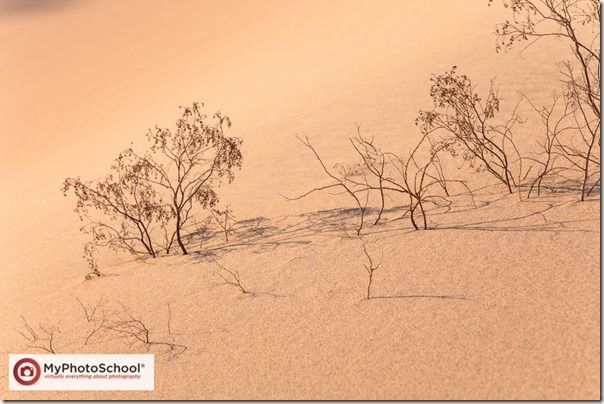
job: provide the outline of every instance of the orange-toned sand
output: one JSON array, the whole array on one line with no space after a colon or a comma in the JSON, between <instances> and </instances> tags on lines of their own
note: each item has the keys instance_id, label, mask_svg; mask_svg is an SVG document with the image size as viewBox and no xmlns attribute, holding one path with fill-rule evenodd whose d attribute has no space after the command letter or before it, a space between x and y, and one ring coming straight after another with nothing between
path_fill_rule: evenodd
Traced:
<instances>
[{"instance_id":1,"label":"orange-toned sand","mask_svg":"<svg viewBox=\"0 0 604 404\"><path fill-rule=\"evenodd\" d=\"M546 42L521 53L495 54L492 26L506 17L504 10L485 1L377 2L177 2L57 2L47 6L28 1L19 6L12 0L0 3L0 124L2 155L0 162L0 236L1 396L5 399L532 399L599 399L599 379L599 198L577 203L577 194L547 194L528 201L509 195L480 175L475 175L477 209L464 197L456 197L453 211L433 210L429 216L436 230L414 232L406 220L393 221L397 212L388 212L384 223L365 230L368 249L383 261L372 286L375 296L452 295L467 299L399 298L363 300L367 279L360 242L344 233L356 220L346 199L323 193L293 203L278 195L297 195L324 181L319 167L294 135L308 135L330 163L351 157L348 138L359 124L382 145L403 150L419 138L414 122L418 110L429 107L428 78L456 64L480 86L496 75L507 112L513 107L521 90L539 104L558 86L557 67L551 57L562 49ZM210 110L221 109L233 118L232 134L244 138L244 166L232 185L221 190L222 199L230 204L240 222L228 244L217 234L187 256L170 256L142 262L105 253L100 259L101 278L85 282L86 264L81 257L83 241L71 198L64 198L59 189L65 176L92 178L102 175L112 158L132 141L141 146L146 128L156 124L169 127L178 114L177 105L205 100ZM58 325L57 350L63 353L147 352L145 347L114 338L98 338L82 344L90 329L76 298L89 305L104 298L108 305L122 303L147 322L152 334L188 347L178 358L156 348L156 391L148 393L58 392L19 393L8 391L7 353L35 352L19 334L22 315L33 325ZM257 295L243 295L234 287L221 285L211 258L240 273L243 284ZM520 144L529 144L539 136L537 124L528 123L519 132Z\"/></svg>"}]
</instances>

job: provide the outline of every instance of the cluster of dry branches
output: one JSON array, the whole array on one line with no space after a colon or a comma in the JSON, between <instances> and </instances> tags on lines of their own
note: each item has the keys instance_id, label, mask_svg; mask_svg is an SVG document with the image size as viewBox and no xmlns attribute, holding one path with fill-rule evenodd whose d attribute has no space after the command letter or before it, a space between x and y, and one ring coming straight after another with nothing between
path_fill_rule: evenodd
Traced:
<instances>
[{"instance_id":1,"label":"cluster of dry branches","mask_svg":"<svg viewBox=\"0 0 604 404\"><path fill-rule=\"evenodd\" d=\"M167 348L169 353L173 356L177 356L183 353L187 350L187 346L175 343L166 338L156 337L151 331L145 321L140 317L133 315L124 305L120 304L122 308L121 312L116 313L114 317L104 325L104 329L117 335L124 338L132 344L139 343L143 344L147 350L154 346ZM171 321L171 310L169 305L167 325L168 334L171 334L170 319Z\"/></svg>"},{"instance_id":2,"label":"cluster of dry branches","mask_svg":"<svg viewBox=\"0 0 604 404\"><path fill-rule=\"evenodd\" d=\"M600 97L600 0L505 0L504 4L512 13L512 18L496 26L497 44L497 51L510 49L520 42L526 41L528 47L541 40L549 38L569 46L572 55L567 59L561 61L561 95L554 94L552 105L536 108L545 129L542 157L539 163L540 169L530 188L539 187L546 176L561 176L565 179L574 182L579 182L580 200L584 201L600 183Z\"/></svg>"},{"instance_id":3,"label":"cluster of dry branches","mask_svg":"<svg viewBox=\"0 0 604 404\"><path fill-rule=\"evenodd\" d=\"M434 106L431 111L421 111L416 123L421 127L422 133L426 136L436 132L444 135L440 142L455 155L459 149L464 160L469 162L471 167L479 171L484 171L505 185L510 194L519 182L513 172L514 161L520 161L521 157L513 140L513 128L521 120L515 110L508 119L501 123L494 122L500 107L500 98L493 79L490 83L490 87L484 100L477 94L469 77L457 72L457 67L453 66L451 70L440 75L432 75L430 92Z\"/></svg>"},{"instance_id":4,"label":"cluster of dry branches","mask_svg":"<svg viewBox=\"0 0 604 404\"><path fill-rule=\"evenodd\" d=\"M384 151L375 145L373 139L364 138L358 126L356 136L349 139L359 161L352 165L336 164L333 169L329 168L308 138L299 138L303 145L310 149L325 174L331 181L326 185L316 187L298 196L286 199L296 200L306 197L315 192L332 189L338 189L354 201L359 213L359 222L355 230L359 236L365 224L368 206L372 193L379 201L380 207L373 223L375 225L380 223L387 201L396 201L402 207L401 217L409 216L410 222L416 230L430 228L427 216L427 205L440 206L447 206L451 203L447 198L449 194L448 185L452 182L460 183L467 188L462 180L450 180L445 177L439 154L449 146L447 143L435 144L425 134L406 157L392 152Z\"/></svg>"},{"instance_id":5,"label":"cluster of dry branches","mask_svg":"<svg viewBox=\"0 0 604 404\"><path fill-rule=\"evenodd\" d=\"M22 323L24 330L22 331L17 331L28 343L27 347L33 349L38 349L51 354L56 354L56 340L57 336L60 332L59 328L55 326L45 326L39 325L37 330L29 324L25 318L21 316Z\"/></svg>"},{"instance_id":6,"label":"cluster of dry branches","mask_svg":"<svg viewBox=\"0 0 604 404\"><path fill-rule=\"evenodd\" d=\"M172 335L170 323L172 314L169 304L167 324L168 337L162 337L160 333L153 332L145 321L140 317L133 315L123 303L117 302L118 309L108 309L106 300L102 298L93 304L86 304L76 297L77 304L81 307L87 324L89 324L89 329L82 345L87 345L109 335L125 339L130 345L140 343L148 350L154 346L167 348L167 352L174 358L187 350L187 346L173 342L170 336ZM54 354L57 354L57 336L60 332L59 328L55 326L49 327L40 325L37 330L29 324L26 319L22 317L23 331L17 331L28 343L27 347Z\"/></svg>"},{"instance_id":7,"label":"cluster of dry branches","mask_svg":"<svg viewBox=\"0 0 604 404\"><path fill-rule=\"evenodd\" d=\"M227 268L223 265L216 261L213 262L218 266L219 270L215 271L215 274L221 278L223 282L220 283L216 286L225 285L232 286L238 289L242 294L247 295L253 295L254 297L255 293L251 292L245 287L243 286L240 274L237 270L231 270Z\"/></svg>"},{"instance_id":8,"label":"cluster of dry branches","mask_svg":"<svg viewBox=\"0 0 604 404\"><path fill-rule=\"evenodd\" d=\"M570 46L572 57L562 63L561 80L562 92L554 94L552 104L538 108L525 95L507 116L500 112L501 99L494 79L482 97L468 76L458 72L456 65L444 74L432 75L430 93L433 103L432 109L421 111L416 121L423 136L408 155L381 150L371 139L363 138L357 126L357 135L349 139L360 161L352 165L336 164L330 168L307 137L298 139L314 154L329 182L289 200L297 200L318 191L338 190L354 203L360 218L356 230L359 236L364 226L370 201L378 199L379 209L374 225L381 220L387 200L397 200L396 196L406 198L404 215L408 215L414 229L428 229L427 205L450 206L448 185L453 182L461 183L467 194L471 196L471 190L463 180L446 174L441 157L444 151L462 159L475 171L486 173L505 186L509 194L526 189L527 197L540 194L545 187L553 191L579 189L581 202L600 186L600 74L599 21L600 5L598 0L504 0L514 17L496 27L497 51L510 48L520 41L530 41L529 46L546 37L557 38ZM534 149L521 153L514 140L514 133L525 120L517 112L524 99L538 116L544 132L542 138L535 142Z\"/></svg>"},{"instance_id":9,"label":"cluster of dry branches","mask_svg":"<svg viewBox=\"0 0 604 404\"><path fill-rule=\"evenodd\" d=\"M119 154L111 167L108 175L96 181L85 182L78 178L66 178L63 187L63 193L73 192L77 198L76 211L85 223L81 230L91 235L91 245L126 251L134 255L154 257L161 253L170 254L176 244L182 254L188 254L186 243L187 235L185 230L190 220L206 209L222 218L217 221L227 237L232 213L229 208L225 212L213 210L219 199L216 190L223 182L233 182L235 169L240 168L242 163L241 142L239 138L227 136L225 132L231 125L230 118L217 111L210 120L202 111L202 105L195 102L192 106L183 108L182 116L178 119L174 130L156 127L148 132L149 147L142 155L130 148ZM91 249L83 253L91 258ZM92 273L99 269L91 265Z\"/></svg>"}]
</instances>

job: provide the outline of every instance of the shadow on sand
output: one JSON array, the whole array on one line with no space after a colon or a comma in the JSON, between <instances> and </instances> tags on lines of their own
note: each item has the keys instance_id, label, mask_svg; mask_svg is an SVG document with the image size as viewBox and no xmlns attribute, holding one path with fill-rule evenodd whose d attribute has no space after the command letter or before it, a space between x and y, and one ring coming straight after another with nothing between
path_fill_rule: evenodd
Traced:
<instances>
[{"instance_id":1,"label":"shadow on sand","mask_svg":"<svg viewBox=\"0 0 604 404\"><path fill-rule=\"evenodd\" d=\"M529 199L519 199L518 194L509 195L493 186L482 188L476 191L472 203L466 198L452 199L453 203L446 206L434 206L428 210L428 218L432 231L528 232L591 232L585 225L595 219L558 219L550 212L565 205L571 209L577 204L575 196L571 197L552 193ZM218 258L230 252L244 249L252 253L261 253L281 248L309 245L324 237L356 238L355 228L359 220L359 211L355 208L338 208L310 212L273 219L262 216L237 222L230 235L228 243L224 240L222 231L206 229L202 232L196 232L191 235L190 244L196 252L196 257L201 259ZM406 214L408 206L397 206L389 209L385 209L379 224L374 225L372 219L378 215L378 209L366 208L366 223L361 235L372 235L392 233L415 233Z\"/></svg>"}]
</instances>

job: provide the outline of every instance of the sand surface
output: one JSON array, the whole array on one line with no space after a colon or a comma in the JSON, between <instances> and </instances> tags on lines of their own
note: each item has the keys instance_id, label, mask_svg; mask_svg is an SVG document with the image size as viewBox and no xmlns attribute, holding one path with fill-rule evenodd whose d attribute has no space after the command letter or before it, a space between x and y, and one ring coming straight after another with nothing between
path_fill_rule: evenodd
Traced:
<instances>
[{"instance_id":1,"label":"sand surface","mask_svg":"<svg viewBox=\"0 0 604 404\"><path fill-rule=\"evenodd\" d=\"M414 232L407 220L397 220L397 210L387 212L383 224L367 227L363 237L370 252L383 257L372 288L378 299L363 300L367 278L360 240L349 235L357 219L347 198L321 193L294 203L278 195L296 195L324 182L320 168L295 135L308 135L330 163L347 160L356 124L386 147L403 150L419 138L414 122L418 110L429 107L428 78L456 64L480 86L497 76L506 112L513 107L521 90L539 103L557 87L558 69L551 57L564 51L558 44L546 42L523 52L494 53L493 25L505 18L505 10L482 1L378 2L316 2L232 1L218 5L210 2L73 2L65 0L50 4L10 0L0 5L0 53L11 56L0 60L0 139L3 152L0 161L0 236L1 396L5 399L79 398L168 399L599 399L600 349L599 197L580 203L575 193L548 193L528 201L509 194L480 174L472 176L476 207L465 196L457 196L451 212L435 209L428 215L436 230ZM123 255L105 254L99 260L104 277L86 282L87 267L81 257L83 241L72 198L64 198L59 189L65 176L101 176L117 153L132 142L141 146L147 127L172 124L178 113L177 106L203 100L210 110L226 111L233 119L232 134L243 138L244 165L233 184L221 190L222 199L231 205L239 222L228 244L217 231L186 256L170 256L142 262ZM21 315L34 325L58 326L57 351L64 353L147 352L146 347L101 335L84 345L90 327L76 298L88 306L103 301L108 310L122 305L145 320L153 336L187 347L180 356L156 346L156 391L149 393L58 392L20 393L8 391L7 353L34 352L20 336ZM214 260L238 272L251 295L221 283ZM527 121L518 134L520 144L530 144L538 134L536 124ZM448 295L465 299L402 297L410 295Z\"/></svg>"}]
</instances>

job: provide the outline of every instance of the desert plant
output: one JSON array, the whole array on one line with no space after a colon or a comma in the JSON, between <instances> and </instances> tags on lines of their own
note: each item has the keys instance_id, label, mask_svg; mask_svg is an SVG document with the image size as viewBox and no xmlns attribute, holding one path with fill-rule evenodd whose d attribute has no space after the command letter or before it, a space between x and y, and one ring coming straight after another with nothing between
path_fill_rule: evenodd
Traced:
<instances>
[{"instance_id":1,"label":"desert plant","mask_svg":"<svg viewBox=\"0 0 604 404\"><path fill-rule=\"evenodd\" d=\"M444 171L438 156L444 150L449 148L450 144L446 142L433 143L425 133L406 158L391 152L385 152L375 146L373 141L365 138L358 132L356 137L350 139L355 150L360 157L368 173L364 176L366 188L379 192L381 206L375 224L379 223L385 206L385 195L390 194L401 195L409 200L405 214L409 213L411 223L416 230L420 229L419 221L416 216L419 210L422 219L421 228L429 229L426 204L431 204L439 206L448 204L446 197L449 196L447 182L458 182L465 186L465 182L458 180L447 180L444 175ZM368 181L367 178L374 178L373 182Z\"/></svg>"},{"instance_id":2,"label":"desert plant","mask_svg":"<svg viewBox=\"0 0 604 404\"><path fill-rule=\"evenodd\" d=\"M118 337L127 339L132 344L137 343L141 343L148 349L154 346L160 346L167 347L172 355L178 356L188 349L185 345L175 343L166 339L160 337L153 333L143 319L138 317L133 316L123 303L117 302L118 309L112 308L106 309L106 302L104 298L99 299L94 305L84 304L79 298L75 298L77 302L82 309L87 323L91 324L91 327L84 342L84 346L88 344L93 336L112 334ZM171 335L171 324L172 310L168 303L168 311L167 326L168 334Z\"/></svg>"},{"instance_id":3,"label":"desert plant","mask_svg":"<svg viewBox=\"0 0 604 404\"><path fill-rule=\"evenodd\" d=\"M534 156L525 156L525 160L535 163L539 166L536 176L531 180L527 196L529 199L535 189L538 196L541 194L542 183L546 177L554 177L564 172L573 168L560 164L560 157L567 156L563 149L561 138L569 132L577 129L573 117L573 113L571 105L565 96L554 93L551 104L540 108L533 104L528 97L524 97L532 108L539 116L544 132L543 138L537 141L539 149Z\"/></svg>"},{"instance_id":4,"label":"desert plant","mask_svg":"<svg viewBox=\"0 0 604 404\"><path fill-rule=\"evenodd\" d=\"M365 221L365 216L369 200L369 190L366 185L367 181L366 174L360 163L348 167L341 164L335 165L333 170L328 168L319 154L311 143L308 137L303 138L297 137L304 146L311 150L316 159L319 163L323 171L331 181L328 185L316 187L301 195L292 198L286 197L290 201L302 199L315 192L336 188L340 189L353 200L359 213L359 223L356 229L357 236L361 234Z\"/></svg>"},{"instance_id":5,"label":"desert plant","mask_svg":"<svg viewBox=\"0 0 604 404\"><path fill-rule=\"evenodd\" d=\"M105 246L115 250L125 250L136 255L147 254L153 257L157 255L155 244L152 238L151 227L154 222L161 221L166 217L165 206L158 202L158 194L149 183L141 177L139 165L125 159L123 152L111 167L111 173L98 181L84 182L77 178L67 178L64 183L63 190L65 196L71 189L77 198L75 210L83 221L88 222L80 229L85 233L91 234L92 239L91 243L98 246ZM95 214L100 214L103 219L97 219Z\"/></svg>"},{"instance_id":6,"label":"desert plant","mask_svg":"<svg viewBox=\"0 0 604 404\"><path fill-rule=\"evenodd\" d=\"M25 318L21 317L23 328L24 326L24 331L16 331L29 343L28 348L37 349L53 354L56 354L56 337L60 332L59 328L55 326L45 326L39 325L37 331L32 327L29 324Z\"/></svg>"},{"instance_id":7,"label":"desert plant","mask_svg":"<svg viewBox=\"0 0 604 404\"><path fill-rule=\"evenodd\" d=\"M195 214L195 208L212 208L219 200L215 189L225 179L230 183L234 178L234 169L241 167L241 139L226 136L224 131L232 125L229 117L217 112L211 121L201 110L202 104L195 103L190 107L185 107L174 131L158 127L148 132L149 149L141 155L130 148L121 153L111 167L110 174L98 181L84 182L77 178L66 178L63 188L64 195L72 189L77 198L76 211L87 224L81 229L92 234L93 243L136 254L144 254L156 258L159 247L170 253L173 243L177 243L182 254L187 254L184 230L187 223ZM158 236L157 232L162 232L163 240Z\"/></svg>"},{"instance_id":8,"label":"desert plant","mask_svg":"<svg viewBox=\"0 0 604 404\"><path fill-rule=\"evenodd\" d=\"M371 293L371 289L373 281L373 276L375 271L381 267L381 262L376 264L367 249L365 242L362 241L362 248L364 253L367 260L367 264L363 264L364 267L368 275L368 280L366 292L366 299L372 299ZM382 252L382 259L383 257L383 250Z\"/></svg>"},{"instance_id":9,"label":"desert plant","mask_svg":"<svg viewBox=\"0 0 604 404\"><path fill-rule=\"evenodd\" d=\"M216 209L212 209L211 212L213 218L215 222L220 228L223 232L225 238L225 242L228 243L229 241L229 235L232 229L233 223L235 218L232 211L228 205L224 210Z\"/></svg>"},{"instance_id":10,"label":"desert plant","mask_svg":"<svg viewBox=\"0 0 604 404\"><path fill-rule=\"evenodd\" d=\"M451 148L455 145L461 149L463 158L479 171L484 170L504 184L511 194L517 184L512 173L513 152L520 161L521 157L512 139L512 129L520 120L515 111L505 123L501 124L492 123L495 116L499 111L500 99L494 81L491 80L490 87L484 100L478 95L468 75L458 74L457 67L453 66L451 70L441 75L432 75L430 93L434 106L432 110L426 111L420 111L416 124L420 126L423 134L427 135L437 131L445 134L444 138Z\"/></svg>"},{"instance_id":11,"label":"desert plant","mask_svg":"<svg viewBox=\"0 0 604 404\"><path fill-rule=\"evenodd\" d=\"M174 219L174 235L183 255L188 253L183 240L183 229L193 213L193 209L196 204L204 208L212 208L218 201L218 197L214 189L224 177L230 183L234 178L234 169L241 167L242 157L240 147L242 141L238 138L225 136L225 129L231 128L231 121L229 117L218 112L213 115L215 123L210 125L206 116L201 110L202 105L196 103L189 107L185 107L182 116L176 123L176 131L158 127L148 132L148 138L151 143L150 150L144 155L140 156L132 152L149 171L148 181L163 190L167 195L166 199L170 206L170 212Z\"/></svg>"},{"instance_id":12,"label":"desert plant","mask_svg":"<svg viewBox=\"0 0 604 404\"><path fill-rule=\"evenodd\" d=\"M387 160L384 153L375 145L373 139L366 139L361 135L360 125L357 125L357 135L349 139L353 147L361 159L369 175L362 176L366 189L373 189L379 191L380 209L374 223L375 226L380 222L385 206L386 191L388 179L386 177L386 166ZM378 184L374 185L371 184L368 177L374 178Z\"/></svg>"},{"instance_id":13,"label":"desert plant","mask_svg":"<svg viewBox=\"0 0 604 404\"><path fill-rule=\"evenodd\" d=\"M224 266L216 261L213 262L218 266L219 270L215 272L224 282L218 285L228 285L236 287L241 293L246 294L254 295L255 294L246 289L243 285L238 271L229 269Z\"/></svg>"},{"instance_id":14,"label":"desert plant","mask_svg":"<svg viewBox=\"0 0 604 404\"><path fill-rule=\"evenodd\" d=\"M472 192L462 180L450 180L445 177L439 155L442 151L450 149L451 145L450 141L432 142L427 134L423 135L407 157L391 152L381 150L372 140L362 136L357 125L357 134L349 139L359 160L352 165L336 164L333 170L329 169L307 137L301 142L310 149L331 181L328 185L316 187L305 193L289 200L301 199L315 192L335 188L340 188L355 201L360 219L356 231L357 236L362 233L371 192L378 194L380 205L374 225L380 223L386 204L386 198L395 195L402 196L405 210L402 216L409 215L412 226L417 230L430 228L427 217L427 205L449 206L447 184L451 182L461 183L471 196ZM417 215L421 215L421 222Z\"/></svg>"},{"instance_id":15,"label":"desert plant","mask_svg":"<svg viewBox=\"0 0 604 404\"><path fill-rule=\"evenodd\" d=\"M600 163L598 150L601 144L600 133L600 4L599 0L504 0L504 4L512 13L512 18L496 26L497 44L497 51L512 48L517 42L529 41L527 47L544 38L553 38L570 45L572 57L562 62L561 79L567 96L573 107L573 114L577 123L576 137L558 144L568 162L581 172L581 202L599 183L599 171ZM590 181L594 182L588 189Z\"/></svg>"},{"instance_id":16,"label":"desert plant","mask_svg":"<svg viewBox=\"0 0 604 404\"><path fill-rule=\"evenodd\" d=\"M90 270L90 272L86 274L85 279L88 280L98 277L102 275L98 267L98 264L96 260L95 253L96 245L93 243L86 243L84 247L82 256L87 263Z\"/></svg>"},{"instance_id":17,"label":"desert plant","mask_svg":"<svg viewBox=\"0 0 604 404\"><path fill-rule=\"evenodd\" d=\"M148 349L154 346L163 346L168 348L170 353L176 356L180 355L187 350L187 346L159 338L153 337L151 331L145 322L140 318L134 317L124 305L120 303L122 310L114 315L112 318L107 321L103 328L127 339L133 343L140 342Z\"/></svg>"},{"instance_id":18,"label":"desert plant","mask_svg":"<svg viewBox=\"0 0 604 404\"><path fill-rule=\"evenodd\" d=\"M87 345L92 337L103 330L105 326L107 320L104 309L105 302L102 297L94 306L90 305L85 305L77 296L76 298L77 302L83 310L86 320L91 326L90 330L85 339L84 345Z\"/></svg>"}]
</instances>

